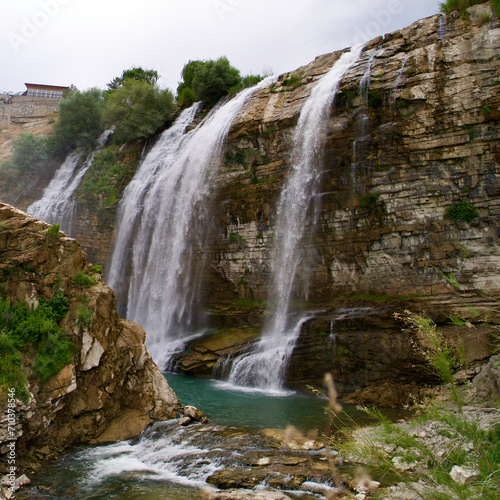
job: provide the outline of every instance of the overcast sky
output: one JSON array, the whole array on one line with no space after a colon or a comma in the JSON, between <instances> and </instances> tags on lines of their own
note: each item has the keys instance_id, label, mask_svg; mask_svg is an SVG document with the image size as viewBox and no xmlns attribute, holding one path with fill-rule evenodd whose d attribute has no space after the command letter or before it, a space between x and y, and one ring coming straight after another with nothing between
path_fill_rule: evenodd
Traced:
<instances>
[{"instance_id":1,"label":"overcast sky","mask_svg":"<svg viewBox=\"0 0 500 500\"><path fill-rule=\"evenodd\" d=\"M161 76L160 85L175 91L183 65L192 59L216 59L224 54L243 74L270 72L277 74L293 70L313 60L316 56L350 46L357 42L404 27L419 19L439 13L439 0L317 0L10 0L3 0L0 12L0 91L23 91L25 82L59 85L75 85L81 90L93 87L104 88L111 79L134 65L156 70Z\"/></svg>"}]
</instances>

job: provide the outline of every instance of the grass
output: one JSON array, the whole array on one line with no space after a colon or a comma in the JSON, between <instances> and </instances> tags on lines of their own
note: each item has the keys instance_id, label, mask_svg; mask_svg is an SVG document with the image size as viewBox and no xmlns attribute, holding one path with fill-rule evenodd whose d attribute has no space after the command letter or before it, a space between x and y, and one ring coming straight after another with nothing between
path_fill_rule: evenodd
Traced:
<instances>
[{"instance_id":1,"label":"grass","mask_svg":"<svg viewBox=\"0 0 500 500\"><path fill-rule=\"evenodd\" d=\"M85 288L90 288L94 286L98 283L98 279L94 276L87 275L87 274L82 271L78 271L73 278L73 282L79 286Z\"/></svg>"},{"instance_id":2,"label":"grass","mask_svg":"<svg viewBox=\"0 0 500 500\"><path fill-rule=\"evenodd\" d=\"M335 443L335 447L342 449L342 455L364 466L372 476L388 485L395 484L390 491L384 490L375 494L373 498L416 498L433 500L442 499L487 499L500 498L500 419L487 427L481 423L481 402L475 401L473 391L467 386L457 387L453 373L466 366L461 352L450 347L436 325L426 316L406 311L397 316L412 333L416 340L416 347L429 367L443 383L440 398L418 405L418 416L410 422L392 423L376 409L362 408L372 417L377 419L378 426L354 431L353 436L344 443ZM452 476L458 467L464 467L474 471L474 475L463 485ZM488 401L488 411L500 412L499 401ZM458 318L454 318L453 324L466 325Z\"/></svg>"},{"instance_id":3,"label":"grass","mask_svg":"<svg viewBox=\"0 0 500 500\"><path fill-rule=\"evenodd\" d=\"M458 10L465 17L466 9L472 6L480 4L487 3L487 0L448 0L440 4L440 8L442 13L449 14L455 10ZM496 13L500 18L500 0L492 0L493 7Z\"/></svg>"}]
</instances>

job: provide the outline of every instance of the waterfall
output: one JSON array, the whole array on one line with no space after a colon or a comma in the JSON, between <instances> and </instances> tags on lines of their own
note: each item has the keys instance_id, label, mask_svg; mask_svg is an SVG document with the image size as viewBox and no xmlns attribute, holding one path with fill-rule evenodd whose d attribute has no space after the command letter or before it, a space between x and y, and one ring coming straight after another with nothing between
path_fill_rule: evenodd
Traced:
<instances>
[{"instance_id":1,"label":"waterfall","mask_svg":"<svg viewBox=\"0 0 500 500\"><path fill-rule=\"evenodd\" d=\"M210 192L210 181L212 174L218 167L223 144L233 120L255 90L270 83L270 77L216 107L195 129L185 133L186 128L193 120L198 104L184 111L172 127L166 131L144 159L133 180L126 189L119 208L116 242L107 280L117 293L119 300L126 304L126 317L139 323L146 329L148 349L159 366L165 369L172 354L183 346L188 338L203 329L203 314L197 304L200 294L200 269L196 262L196 251L203 243L209 215L206 201Z\"/></svg>"},{"instance_id":2,"label":"waterfall","mask_svg":"<svg viewBox=\"0 0 500 500\"><path fill-rule=\"evenodd\" d=\"M391 101L390 103L392 108L395 109L397 106L397 100L399 87L401 84L403 78L403 74L408 60L409 58L409 54L405 54L401 62L400 68L397 70L395 82L391 91Z\"/></svg>"},{"instance_id":3,"label":"waterfall","mask_svg":"<svg viewBox=\"0 0 500 500\"><path fill-rule=\"evenodd\" d=\"M311 317L310 313L298 315L290 314L292 294L298 283L299 277L307 296L308 274L312 269L301 269L304 257L304 249L311 240L313 229L317 222L320 208L317 203L322 174L322 158L330 110L342 79L347 71L358 61L364 45L358 45L342 55L327 74L316 85L301 111L294 138L294 148L292 158L292 170L283 189L278 206L274 238L276 245L271 262L271 281L268 296L275 302L264 327L263 336L254 350L235 359L229 378L229 383L245 386L252 386L264 389L280 389L283 385L286 367L303 324Z\"/></svg>"},{"instance_id":4,"label":"waterfall","mask_svg":"<svg viewBox=\"0 0 500 500\"><path fill-rule=\"evenodd\" d=\"M44 191L41 199L30 205L27 209L27 213L37 218L52 224L59 223L62 230L69 234L71 234L75 208L75 203L74 194L88 169L92 163L95 152L90 153L84 162L81 161L84 153L75 151L67 155L67 156ZM112 133L112 130L107 130L101 134L98 140L99 147L103 147Z\"/></svg>"}]
</instances>

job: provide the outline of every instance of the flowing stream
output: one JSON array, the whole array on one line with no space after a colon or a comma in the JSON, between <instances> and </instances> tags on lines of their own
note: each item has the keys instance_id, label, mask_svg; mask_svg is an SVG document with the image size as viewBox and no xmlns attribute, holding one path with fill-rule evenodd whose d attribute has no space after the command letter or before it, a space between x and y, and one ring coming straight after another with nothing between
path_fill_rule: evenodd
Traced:
<instances>
[{"instance_id":1,"label":"flowing stream","mask_svg":"<svg viewBox=\"0 0 500 500\"><path fill-rule=\"evenodd\" d=\"M245 453L253 452L265 453L270 448L258 431L264 428L283 428L289 423L304 431L316 428L321 429L326 427L326 416L323 410L325 400L311 395L295 394L280 398L267 396L257 392L239 393L221 387L219 381L194 379L181 375L167 374L168 382L177 394L182 404L194 404L205 411L211 420L208 425L179 426L177 420L155 423L135 439L96 447L88 446L75 448L54 463L46 467L35 477L31 486L16 498L22 499L73 500L106 499L135 500L140 498L170 500L199 498L199 488L205 486L207 477L219 470L241 465Z\"/></svg>"},{"instance_id":2,"label":"flowing stream","mask_svg":"<svg viewBox=\"0 0 500 500\"><path fill-rule=\"evenodd\" d=\"M173 345L178 348L204 328L204 319L201 307L197 307L201 292L200 265L196 259L196 250L202 246L209 221L209 209L206 201L210 192L211 176L219 164L222 146L234 118L256 90L272 81L271 77L250 88L242 91L233 98L219 105L193 130L185 132L195 115L196 107L186 110L147 155L131 183L127 188L120 205L116 243L107 280L117 293L119 302L126 303L126 317L141 324L148 331L147 343L149 351L159 366L165 369L174 350Z\"/></svg>"},{"instance_id":3,"label":"flowing stream","mask_svg":"<svg viewBox=\"0 0 500 500\"><path fill-rule=\"evenodd\" d=\"M320 211L317 195L321 186L322 170L322 155L327 132L327 125L333 101L345 73L358 61L364 45L358 45L342 55L326 75L318 82L302 109L295 133L292 160L292 170L282 192L278 206L274 239L277 243L272 256L269 296L274 303L264 328L263 336L253 351L234 359L229 379L230 384L257 387L268 390L279 390L283 386L286 368L302 326L314 313L291 314L291 302L299 281L306 298L312 266L304 265L306 250L312 238Z\"/></svg>"}]
</instances>

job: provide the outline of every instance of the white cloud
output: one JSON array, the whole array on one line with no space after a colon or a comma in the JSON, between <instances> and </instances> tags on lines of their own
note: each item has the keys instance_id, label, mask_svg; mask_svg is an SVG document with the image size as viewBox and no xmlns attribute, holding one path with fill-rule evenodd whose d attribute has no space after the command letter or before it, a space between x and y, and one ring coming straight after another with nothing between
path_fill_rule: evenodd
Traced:
<instances>
[{"instance_id":1,"label":"white cloud","mask_svg":"<svg viewBox=\"0 0 500 500\"><path fill-rule=\"evenodd\" d=\"M381 34L403 27L420 18L436 14L439 2L435 0L423 0L415 4L402 0L258 0L22 0L3 7L0 22L0 61L2 68L0 75L0 90L23 90L25 81L66 85L73 84L82 89L97 86L102 88L115 76L134 65L155 69L162 75L161 84L175 90L184 64L191 59L210 59L225 55L244 73L259 73L270 67L277 73L293 70L318 56L353 44L357 34L375 29Z\"/></svg>"}]
</instances>

